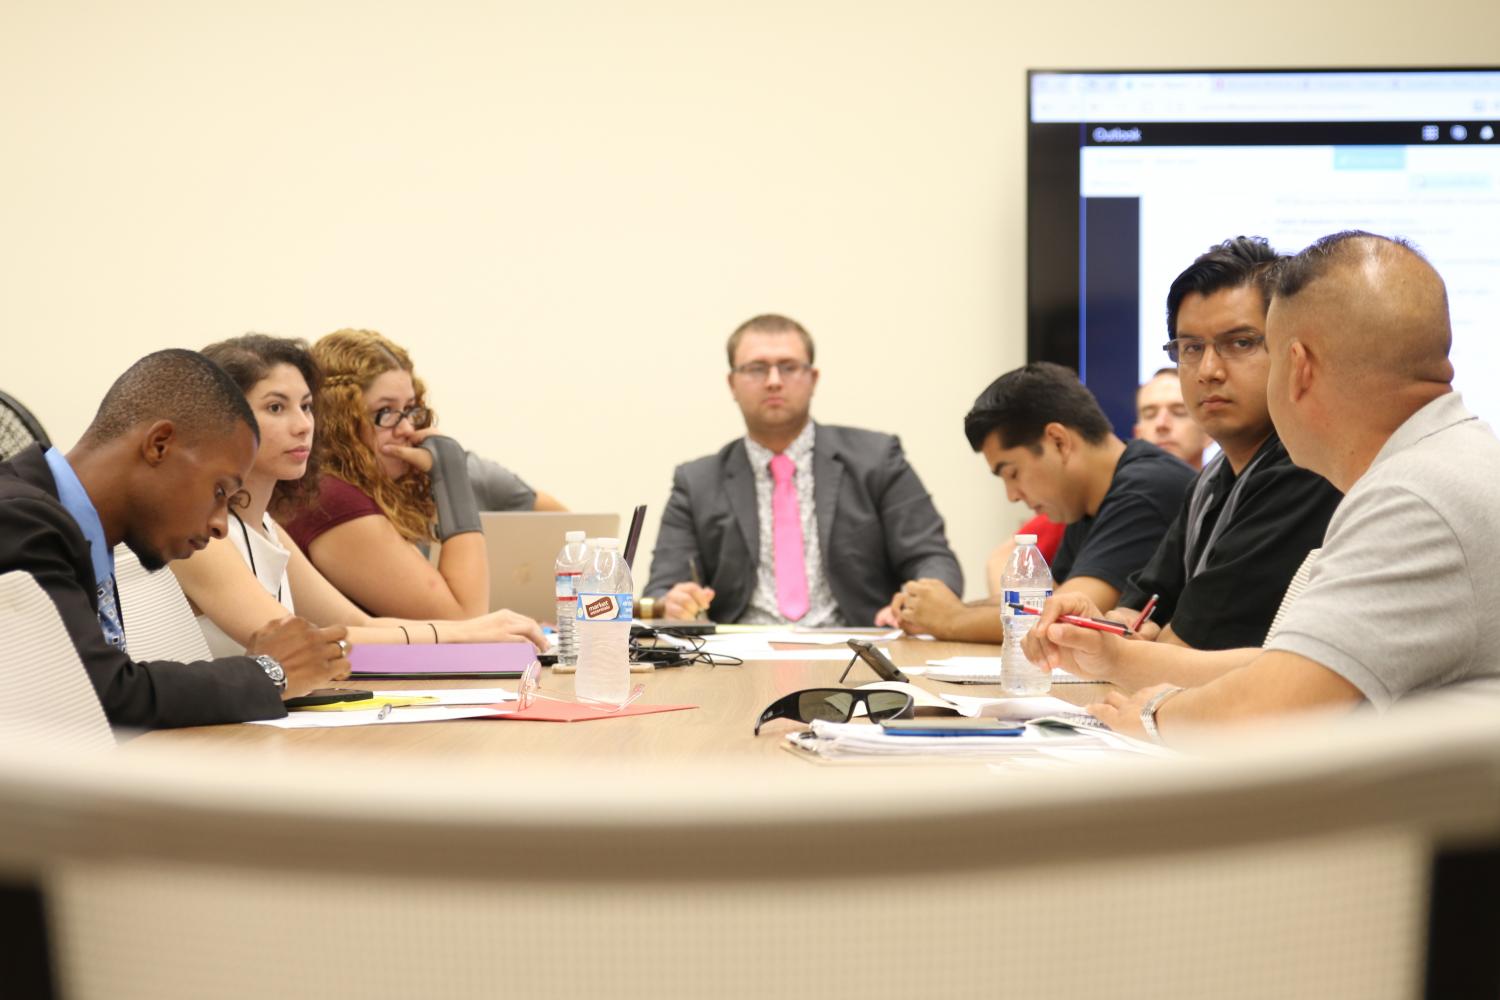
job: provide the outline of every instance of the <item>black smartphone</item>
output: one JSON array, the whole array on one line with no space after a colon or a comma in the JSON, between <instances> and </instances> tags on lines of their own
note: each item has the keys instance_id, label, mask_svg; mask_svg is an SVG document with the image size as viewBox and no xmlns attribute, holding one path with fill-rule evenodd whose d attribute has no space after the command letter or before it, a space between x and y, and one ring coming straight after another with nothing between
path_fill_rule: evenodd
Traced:
<instances>
[{"instance_id":1,"label":"black smartphone","mask_svg":"<svg viewBox=\"0 0 1500 1000\"><path fill-rule=\"evenodd\" d=\"M1013 720L989 718L958 718L888 719L881 722L883 729L893 735L930 736L1019 736L1024 734L1024 723Z\"/></svg>"},{"instance_id":2,"label":"black smartphone","mask_svg":"<svg viewBox=\"0 0 1500 1000\"><path fill-rule=\"evenodd\" d=\"M306 695L292 698L283 702L284 706L289 709L329 704L348 701L361 701L373 698L373 692L368 690L340 689L317 689Z\"/></svg>"},{"instance_id":3,"label":"black smartphone","mask_svg":"<svg viewBox=\"0 0 1500 1000\"><path fill-rule=\"evenodd\" d=\"M849 639L846 644L853 650L856 657L868 664L882 681L909 682L909 678L877 648L870 641L861 639ZM850 668L846 668L844 674L840 679L841 684L848 673ZM850 665L852 669L853 660Z\"/></svg>"}]
</instances>

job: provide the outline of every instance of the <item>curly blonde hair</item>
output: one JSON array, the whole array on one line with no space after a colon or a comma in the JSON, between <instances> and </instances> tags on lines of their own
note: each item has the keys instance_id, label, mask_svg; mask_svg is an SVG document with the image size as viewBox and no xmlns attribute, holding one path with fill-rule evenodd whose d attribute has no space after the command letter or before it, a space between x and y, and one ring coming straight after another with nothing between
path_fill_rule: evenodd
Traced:
<instances>
[{"instance_id":1,"label":"curly blonde hair","mask_svg":"<svg viewBox=\"0 0 1500 1000\"><path fill-rule=\"evenodd\" d=\"M429 476L417 469L394 481L382 470L376 456L361 434L363 427L373 429L362 395L377 377L398 368L412 375L416 406L426 407L424 382L415 375L410 355L402 348L375 331L345 328L320 338L310 350L324 376L319 396L320 439L323 445L322 470L368 494L402 535L413 543L433 541L436 516Z\"/></svg>"}]
</instances>

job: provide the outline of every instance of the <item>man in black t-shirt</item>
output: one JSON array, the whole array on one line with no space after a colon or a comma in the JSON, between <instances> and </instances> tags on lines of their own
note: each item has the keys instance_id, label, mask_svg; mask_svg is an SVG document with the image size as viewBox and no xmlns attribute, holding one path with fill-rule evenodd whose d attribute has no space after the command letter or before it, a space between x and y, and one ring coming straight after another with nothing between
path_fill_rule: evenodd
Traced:
<instances>
[{"instance_id":1,"label":"man in black t-shirt","mask_svg":"<svg viewBox=\"0 0 1500 1000\"><path fill-rule=\"evenodd\" d=\"M1263 280L1278 256L1264 239L1240 237L1212 247L1175 279L1168 292L1168 354L1178 365L1182 393L1193 417L1223 451L1195 481L1166 536L1148 563L1132 576L1112 617L1131 620L1152 594L1160 595L1154 620L1165 626L1156 638L1207 650L1260 646L1288 584L1309 551L1319 545L1341 494L1323 477L1294 465L1274 430L1265 398L1270 359L1263 341L1269 296Z\"/></svg>"},{"instance_id":2,"label":"man in black t-shirt","mask_svg":"<svg viewBox=\"0 0 1500 1000\"><path fill-rule=\"evenodd\" d=\"M965 433L974 451L981 453L989 470L1004 482L1009 499L1026 503L1034 512L1068 525L1052 567L1055 592L1079 592L1101 608L1113 608L1130 575L1149 560L1180 506L1194 471L1185 463L1145 440L1126 443L1115 435L1093 395L1067 367L1039 361L1003 375L982 392L965 419ZM997 598L966 605L939 581L919 580L907 583L892 604L905 631L960 641L999 642L1003 638Z\"/></svg>"}]
</instances>

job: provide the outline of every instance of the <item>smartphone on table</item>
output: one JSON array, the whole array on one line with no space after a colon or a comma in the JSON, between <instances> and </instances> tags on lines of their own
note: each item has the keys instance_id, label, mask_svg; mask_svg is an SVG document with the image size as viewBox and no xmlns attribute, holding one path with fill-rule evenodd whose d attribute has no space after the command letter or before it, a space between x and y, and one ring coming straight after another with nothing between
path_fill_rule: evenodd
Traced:
<instances>
[{"instance_id":1,"label":"smartphone on table","mask_svg":"<svg viewBox=\"0 0 1500 1000\"><path fill-rule=\"evenodd\" d=\"M858 659L864 661L883 681L909 682L910 678L905 674L876 647L870 641L861 639L850 639L846 642ZM841 684L850 670L846 668L844 675L839 678ZM852 659L849 667L853 666Z\"/></svg>"},{"instance_id":2,"label":"smartphone on table","mask_svg":"<svg viewBox=\"0 0 1500 1000\"><path fill-rule=\"evenodd\" d=\"M952 718L891 719L881 721L881 726L887 734L895 736L1021 736L1024 732L1024 723L1015 720L958 717Z\"/></svg>"}]
</instances>

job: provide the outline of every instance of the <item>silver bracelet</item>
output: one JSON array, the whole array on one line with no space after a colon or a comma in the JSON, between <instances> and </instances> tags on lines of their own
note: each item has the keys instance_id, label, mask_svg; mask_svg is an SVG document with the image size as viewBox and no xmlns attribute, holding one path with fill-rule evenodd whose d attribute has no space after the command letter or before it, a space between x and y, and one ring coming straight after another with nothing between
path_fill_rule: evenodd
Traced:
<instances>
[{"instance_id":1,"label":"silver bracelet","mask_svg":"<svg viewBox=\"0 0 1500 1000\"><path fill-rule=\"evenodd\" d=\"M1171 686L1157 693L1142 707L1140 714L1140 721L1147 736L1153 743L1160 744L1164 743L1157 726L1157 713L1162 705L1169 699L1183 691L1183 687Z\"/></svg>"}]
</instances>

